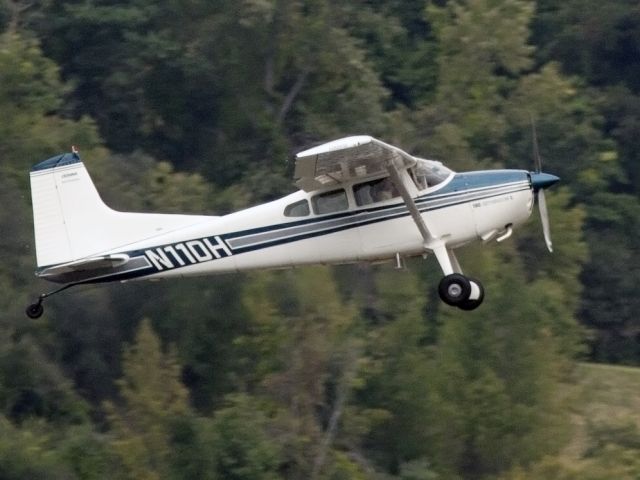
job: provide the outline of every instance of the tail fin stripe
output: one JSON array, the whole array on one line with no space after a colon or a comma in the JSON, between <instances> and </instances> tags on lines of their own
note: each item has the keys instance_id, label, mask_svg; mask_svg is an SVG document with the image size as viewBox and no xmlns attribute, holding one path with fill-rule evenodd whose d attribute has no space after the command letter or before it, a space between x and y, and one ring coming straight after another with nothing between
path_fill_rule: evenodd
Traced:
<instances>
[{"instance_id":1,"label":"tail fin stripe","mask_svg":"<svg viewBox=\"0 0 640 480\"><path fill-rule=\"evenodd\" d=\"M81 162L79 155L75 153L65 153L48 159L41 162L32 167L31 172L34 172L73 164Z\"/></svg>"}]
</instances>

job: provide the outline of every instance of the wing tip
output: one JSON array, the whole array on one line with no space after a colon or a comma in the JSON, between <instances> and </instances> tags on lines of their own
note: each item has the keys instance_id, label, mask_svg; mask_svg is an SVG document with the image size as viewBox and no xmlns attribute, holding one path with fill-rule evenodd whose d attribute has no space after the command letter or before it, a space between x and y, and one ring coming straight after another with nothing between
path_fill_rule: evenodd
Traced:
<instances>
[{"instance_id":1,"label":"wing tip","mask_svg":"<svg viewBox=\"0 0 640 480\"><path fill-rule=\"evenodd\" d=\"M373 137L369 135L357 135L353 136L344 137L328 142L326 142L296 154L297 159L335 151L357 147L375 141Z\"/></svg>"}]
</instances>

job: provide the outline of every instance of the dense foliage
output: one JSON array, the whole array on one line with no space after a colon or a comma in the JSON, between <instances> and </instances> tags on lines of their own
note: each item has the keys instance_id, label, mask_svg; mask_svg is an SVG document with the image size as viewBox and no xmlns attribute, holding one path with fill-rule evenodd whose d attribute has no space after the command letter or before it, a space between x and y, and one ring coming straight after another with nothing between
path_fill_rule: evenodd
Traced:
<instances>
[{"instance_id":1,"label":"dense foliage","mask_svg":"<svg viewBox=\"0 0 640 480\"><path fill-rule=\"evenodd\" d=\"M383 2L315 0L42 1L0 0L0 246L0 478L384 479L632 479L640 475L640 431L635 423L597 426L587 447L569 463L561 452L569 437L574 359L640 364L639 238L640 234L640 7L634 1L550 0L388 0ZM291 155L300 148L348 134L370 133L420 155L443 160L455 170L501 167L532 168L530 117L535 117L545 169L563 178L548 196L556 253L547 255L536 218L504 244L472 247L460 253L465 270L482 279L489 294L482 308L470 313L444 308L433 293L441 273L433 259L411 261L403 272L386 265L323 267L154 283L84 287L51 299L44 318L26 321L22 309L36 293L48 288L32 276L35 262L27 172L32 164L77 145L104 199L115 208L142 211L223 213L290 192Z\"/></svg>"}]
</instances>

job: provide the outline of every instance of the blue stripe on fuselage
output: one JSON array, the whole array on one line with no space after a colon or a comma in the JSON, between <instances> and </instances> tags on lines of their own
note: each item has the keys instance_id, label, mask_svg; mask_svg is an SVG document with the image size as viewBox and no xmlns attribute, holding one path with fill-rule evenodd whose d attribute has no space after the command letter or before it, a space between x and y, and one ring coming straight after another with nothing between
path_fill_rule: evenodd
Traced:
<instances>
[{"instance_id":1,"label":"blue stripe on fuselage","mask_svg":"<svg viewBox=\"0 0 640 480\"><path fill-rule=\"evenodd\" d=\"M528 172L524 170L489 170L487 171L481 171L461 173L457 173L451 181L441 189L426 196L439 195L460 192L467 190L472 190L487 187L496 187L516 182L529 181Z\"/></svg>"}]
</instances>

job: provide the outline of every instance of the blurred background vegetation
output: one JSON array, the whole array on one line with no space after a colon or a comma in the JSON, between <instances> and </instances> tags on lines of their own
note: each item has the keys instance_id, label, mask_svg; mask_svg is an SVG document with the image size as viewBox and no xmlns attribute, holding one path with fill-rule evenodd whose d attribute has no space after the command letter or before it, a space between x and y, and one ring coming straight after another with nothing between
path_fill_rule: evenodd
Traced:
<instances>
[{"instance_id":1,"label":"blurred background vegetation","mask_svg":"<svg viewBox=\"0 0 640 480\"><path fill-rule=\"evenodd\" d=\"M633 0L402 0L337 2L332 0L0 0L0 477L4 479L434 479L567 480L635 479L640 478L640 369L640 309L638 238L640 234L640 5ZM467 271L483 280L488 293L484 306L471 314L443 307L434 292L441 273L433 259L411 261L404 272L387 265L323 267L152 283L83 287L51 299L41 320L27 320L22 309L48 285L34 278L35 261L27 171L33 164L77 145L103 197L113 207L126 210L221 214L289 193L293 153L316 143L351 134L371 134L415 154L442 160L454 169L533 168L529 114L535 116L545 169L563 178L549 195L555 254L547 255L535 217L506 244L467 248L460 256Z\"/></svg>"}]
</instances>

